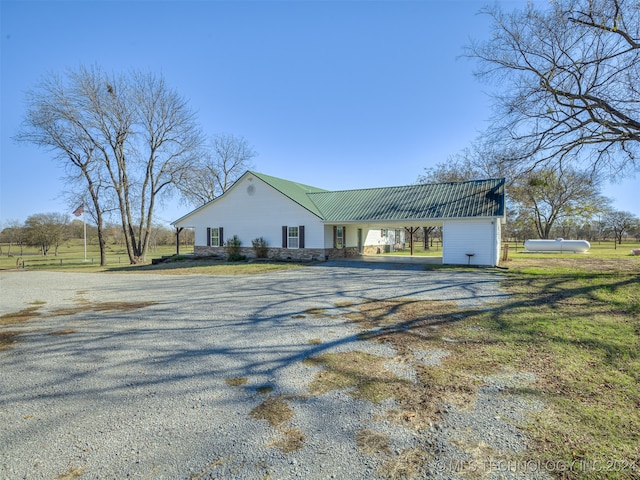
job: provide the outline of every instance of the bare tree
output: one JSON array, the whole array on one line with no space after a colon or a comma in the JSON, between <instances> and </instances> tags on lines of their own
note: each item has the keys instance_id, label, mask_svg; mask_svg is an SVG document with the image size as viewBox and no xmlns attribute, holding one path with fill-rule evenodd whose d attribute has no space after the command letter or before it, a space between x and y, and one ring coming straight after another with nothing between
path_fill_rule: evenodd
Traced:
<instances>
[{"instance_id":1,"label":"bare tree","mask_svg":"<svg viewBox=\"0 0 640 480\"><path fill-rule=\"evenodd\" d=\"M509 160L518 153L513 149L501 151L482 143L475 143L472 147L442 163L425 170L425 174L418 177L420 183L460 181L465 181L482 178L501 178L506 176L507 212L507 224L514 224L509 232L519 239L523 235L529 236L535 230L539 238L548 238L554 226L568 218L575 220L591 216L598 211L598 206L608 203L599 194L601 180L597 175L578 171L568 168L527 169L520 170Z\"/></svg>"},{"instance_id":2,"label":"bare tree","mask_svg":"<svg viewBox=\"0 0 640 480\"><path fill-rule=\"evenodd\" d=\"M31 142L52 150L68 169L68 177L71 181L82 182L83 188L76 193L84 198L87 193L91 204L89 209L97 224L102 264L106 263L104 230L105 216L116 205L127 251L131 264L144 261L156 205L195 163L202 143L202 136L187 102L175 91L168 88L163 78L150 74L136 72L126 75L109 75L96 67L90 68L81 67L76 71L68 71L63 79L53 74L46 78L28 95L27 103L28 109L23 129L18 134L18 140Z\"/></svg>"},{"instance_id":3,"label":"bare tree","mask_svg":"<svg viewBox=\"0 0 640 480\"><path fill-rule=\"evenodd\" d=\"M52 74L42 79L37 88L27 93L27 111L22 128L17 136L17 140L33 143L52 152L64 167L67 174L66 180L70 187L69 197L74 199L71 204L77 205L84 204L86 210L91 204L98 231L101 261L101 265L106 265L106 254L104 241L101 233L103 226L103 211L101 193L105 191L106 186L103 180L103 165L96 144L97 139L91 131L92 127L87 100L86 84L79 73L72 73L68 86L59 76Z\"/></svg>"},{"instance_id":4,"label":"bare tree","mask_svg":"<svg viewBox=\"0 0 640 480\"><path fill-rule=\"evenodd\" d=\"M636 227L640 223L640 219L631 213L623 211L612 211L608 213L606 222L608 226L614 233L614 240L619 246L622 242L624 235L631 233Z\"/></svg>"},{"instance_id":5,"label":"bare tree","mask_svg":"<svg viewBox=\"0 0 640 480\"><path fill-rule=\"evenodd\" d=\"M517 215L523 218L529 218L534 225L538 238L548 239L554 225L568 217L578 217L593 209L602 200L599 194L599 184L588 175L579 172L569 171L542 170L522 179L511 187L511 198L517 199L516 209Z\"/></svg>"},{"instance_id":6,"label":"bare tree","mask_svg":"<svg viewBox=\"0 0 640 480\"><path fill-rule=\"evenodd\" d=\"M457 154L449 156L446 162L442 162L424 169L424 174L418 176L417 183L433 183L456 182L490 178L505 178L508 187L520 177L528 175L527 169L520 169L511 160L521 155L514 146L495 145L491 140L481 136L469 146Z\"/></svg>"},{"instance_id":7,"label":"bare tree","mask_svg":"<svg viewBox=\"0 0 640 480\"><path fill-rule=\"evenodd\" d=\"M574 162L585 161L584 169L599 170L614 176L621 176L638 169L637 157L640 144L640 3L635 0L556 0L547 7L540 7L531 2L522 10L505 14L498 4L480 11L493 19L491 39L485 42L473 42L465 49L465 55L480 61L476 75L483 80L497 81L501 88L495 99L497 113L488 135L494 142L501 141L508 145L518 145L518 155L511 160L528 164Z\"/></svg>"},{"instance_id":8,"label":"bare tree","mask_svg":"<svg viewBox=\"0 0 640 480\"><path fill-rule=\"evenodd\" d=\"M256 152L246 139L228 134L217 134L211 139L207 153L203 157L195 166L182 177L179 187L183 196L187 202L195 206L200 206L212 200L223 193L247 170L253 167L251 161L256 156Z\"/></svg>"}]
</instances>

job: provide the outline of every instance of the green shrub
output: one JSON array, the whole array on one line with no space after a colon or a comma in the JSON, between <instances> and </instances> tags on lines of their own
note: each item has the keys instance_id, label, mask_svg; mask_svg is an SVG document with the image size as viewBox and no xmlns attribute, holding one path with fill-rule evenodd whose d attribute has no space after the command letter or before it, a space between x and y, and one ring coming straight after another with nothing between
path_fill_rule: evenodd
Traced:
<instances>
[{"instance_id":1,"label":"green shrub","mask_svg":"<svg viewBox=\"0 0 640 480\"><path fill-rule=\"evenodd\" d=\"M240 252L241 245L241 241L236 234L231 239L227 240L226 245L226 249L228 256L228 261L241 261L246 260L246 256L242 255Z\"/></svg>"},{"instance_id":2,"label":"green shrub","mask_svg":"<svg viewBox=\"0 0 640 480\"><path fill-rule=\"evenodd\" d=\"M255 252L257 258L267 258L268 245L266 241L262 236L253 240L252 241L252 247Z\"/></svg>"}]
</instances>

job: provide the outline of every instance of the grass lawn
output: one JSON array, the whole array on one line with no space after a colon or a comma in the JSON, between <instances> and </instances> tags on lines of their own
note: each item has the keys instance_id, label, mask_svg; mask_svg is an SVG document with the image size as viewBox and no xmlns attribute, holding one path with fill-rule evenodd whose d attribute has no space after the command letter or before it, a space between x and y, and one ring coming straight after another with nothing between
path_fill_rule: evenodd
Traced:
<instances>
[{"instance_id":1,"label":"grass lawn","mask_svg":"<svg viewBox=\"0 0 640 480\"><path fill-rule=\"evenodd\" d=\"M111 245L107 246L107 266L100 266L100 255L97 246L87 246L87 260L84 259L84 248L81 240L75 240L66 243L60 247L58 256L52 253L45 257L39 254L37 249L30 247L25 247L21 256L20 249L14 245L11 250L11 256L7 256L8 245L2 244L2 250L5 255L0 256L0 270L23 268L30 270L44 270L86 272L151 273L173 275L189 275L193 274L214 275L235 275L265 273L270 271L294 268L299 268L300 264L277 262L241 262L233 263L205 258L169 262L156 265L151 265L151 259L175 255L175 246L160 246L151 250L145 263L137 265L130 265L126 250L122 247ZM193 253L193 247L181 247L181 253Z\"/></svg>"},{"instance_id":2,"label":"grass lawn","mask_svg":"<svg viewBox=\"0 0 640 480\"><path fill-rule=\"evenodd\" d=\"M595 251L589 256L565 256L533 258L514 258L504 282L505 288L512 293L512 299L488 312L470 312L455 330L465 348L458 351L464 369L468 364L480 369L516 369L535 373L538 380L525 394L541 399L549 407L524 427L535 441L535 448L543 461L583 462L587 467L574 472L563 472L566 478L640 478L640 257L600 255ZM591 471L598 465L606 467L603 471Z\"/></svg>"},{"instance_id":3,"label":"grass lawn","mask_svg":"<svg viewBox=\"0 0 640 480\"><path fill-rule=\"evenodd\" d=\"M535 374L536 381L525 388L511 391L542 401L546 408L521 427L534 442L521 461L534 461L558 478L600 479L605 478L640 479L640 257L629 254L639 244L628 244L614 249L612 244L593 247L588 254L534 254L511 251L502 284L512 297L490 308L462 310L453 305L435 301L374 301L361 305L352 320L363 329L363 338L391 343L408 364L412 362L412 351L443 350L450 353L438 368L415 365L420 383L389 392L401 405L401 415L419 425L437 417L438 405L445 401L463 408L472 406L481 376L494 373L526 372ZM362 362L366 370L351 375L358 378L374 378L379 374L372 362ZM390 383L382 382L388 391Z\"/></svg>"},{"instance_id":4,"label":"grass lawn","mask_svg":"<svg viewBox=\"0 0 640 480\"><path fill-rule=\"evenodd\" d=\"M87 245L86 262L84 255L84 248L82 238L68 241L61 245L56 256L52 248L47 256L42 256L37 248L24 246L21 253L20 246L12 245L10 250L11 256L7 255L9 248L8 244L1 244L2 254L0 256L0 270L14 269L23 263L26 269L64 270L89 271L105 271L104 267L100 267L100 253L97 245ZM107 245L107 263L109 267L130 265L125 246ZM147 255L148 263L151 263L151 258L158 258L165 255L171 255L175 253L175 245L159 246L151 250ZM186 252L192 252L193 248L180 248Z\"/></svg>"}]
</instances>

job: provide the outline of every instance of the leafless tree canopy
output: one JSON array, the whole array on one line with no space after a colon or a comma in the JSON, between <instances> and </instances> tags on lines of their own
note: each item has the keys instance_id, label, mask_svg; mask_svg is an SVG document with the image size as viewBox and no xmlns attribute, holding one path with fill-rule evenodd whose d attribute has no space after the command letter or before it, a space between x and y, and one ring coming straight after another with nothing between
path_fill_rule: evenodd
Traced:
<instances>
[{"instance_id":1,"label":"leafless tree canopy","mask_svg":"<svg viewBox=\"0 0 640 480\"><path fill-rule=\"evenodd\" d=\"M252 167L251 161L257 154L246 139L229 134L217 134L212 137L206 152L193 168L181 179L180 190L186 201L195 206L200 206L212 200L226 191L244 172Z\"/></svg>"},{"instance_id":2,"label":"leafless tree canopy","mask_svg":"<svg viewBox=\"0 0 640 480\"><path fill-rule=\"evenodd\" d=\"M482 10L493 19L492 38L488 41L471 43L466 49L465 55L479 60L476 75L487 82L496 81L502 88L495 98L496 114L489 134L493 141L518 146L519 155L511 160L538 164L571 160L577 168L579 162L585 162L584 167L605 172L614 177L637 171L640 140L640 3L636 0L557 0L540 8L530 3L521 11L505 14L498 5Z\"/></svg>"},{"instance_id":3,"label":"leafless tree canopy","mask_svg":"<svg viewBox=\"0 0 640 480\"><path fill-rule=\"evenodd\" d=\"M599 203L605 202L599 194L599 185L590 176L583 173L569 170L560 171L554 170L541 170L527 178L521 178L511 188L511 198L515 199L514 206L514 213L535 226L535 230L539 238L548 239L554 226L566 218L584 218L595 212Z\"/></svg>"},{"instance_id":4,"label":"leafless tree canopy","mask_svg":"<svg viewBox=\"0 0 640 480\"><path fill-rule=\"evenodd\" d=\"M607 203L600 195L601 178L589 172L584 172L569 168L538 168L518 170L515 164L510 161L516 155L513 151L501 152L482 142L476 142L471 147L441 163L426 169L424 174L418 177L418 183L455 182L486 178L506 178L507 210L508 224L516 225L541 238L549 238L553 228L560 222L568 218L586 218L596 213L598 205L603 206Z\"/></svg>"},{"instance_id":5,"label":"leafless tree canopy","mask_svg":"<svg viewBox=\"0 0 640 480\"><path fill-rule=\"evenodd\" d=\"M90 68L81 67L77 70L70 70L62 77L52 74L46 77L28 94L26 115L23 127L17 136L18 140L31 142L48 149L65 165L69 179L75 187L73 196L87 201L87 208L96 220L102 253L104 245L102 231L105 213L116 211L122 226L126 247L132 264L143 260L148 247L155 206L163 194L175 186L198 159L203 140L193 112L188 108L187 103L178 93L167 86L163 78L148 73L108 74L96 67Z\"/></svg>"}]
</instances>

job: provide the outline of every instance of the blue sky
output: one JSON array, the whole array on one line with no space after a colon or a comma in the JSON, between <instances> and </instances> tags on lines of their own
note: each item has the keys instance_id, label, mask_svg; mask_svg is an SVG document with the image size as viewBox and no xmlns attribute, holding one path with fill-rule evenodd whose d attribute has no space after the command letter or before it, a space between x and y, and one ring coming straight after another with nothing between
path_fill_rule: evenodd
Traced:
<instances>
[{"instance_id":1,"label":"blue sky","mask_svg":"<svg viewBox=\"0 0 640 480\"><path fill-rule=\"evenodd\" d=\"M466 148L486 126L491 113L490 85L481 84L472 76L473 62L457 57L470 38L482 39L488 35L488 18L476 14L484 1L139 1L1 1L1 69L0 226L12 218L21 221L33 213L73 211L61 198L63 170L46 151L12 141L24 115L24 94L49 72L95 64L108 71L144 70L162 74L170 85L188 99L206 133L229 133L247 138L259 154L254 161L256 171L332 190L412 184L425 169ZM637 178L606 187L603 193L614 200L614 208L640 214ZM167 224L190 210L175 197L157 210L157 220ZM501 2L509 9L524 5L524 0Z\"/></svg>"}]
</instances>

